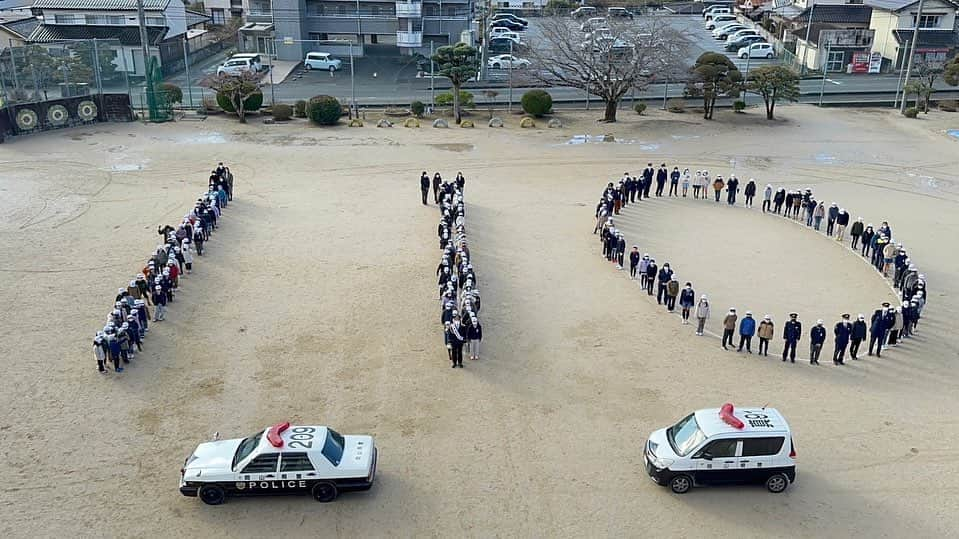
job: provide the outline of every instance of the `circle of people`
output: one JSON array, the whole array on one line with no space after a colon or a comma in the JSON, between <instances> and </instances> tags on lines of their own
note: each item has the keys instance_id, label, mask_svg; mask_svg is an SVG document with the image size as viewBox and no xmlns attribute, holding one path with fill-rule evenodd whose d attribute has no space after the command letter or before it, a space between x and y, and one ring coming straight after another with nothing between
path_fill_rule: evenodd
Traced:
<instances>
[{"instance_id":1,"label":"circle of people","mask_svg":"<svg viewBox=\"0 0 959 539\"><path fill-rule=\"evenodd\" d=\"M198 198L195 205L176 228L169 225L159 226L157 231L163 242L156 247L144 266L127 287L119 287L112 310L107 314L105 326L93 338L93 348L98 370L102 374L107 374L111 365L114 372L121 373L139 351L143 351L143 342L148 332L153 307L152 323L165 321L168 304L173 303L182 277L193 272L194 255L202 257L205 245L217 227L222 211L233 197L233 174L220 162L209 178L208 190Z\"/></svg>"},{"instance_id":2,"label":"circle of people","mask_svg":"<svg viewBox=\"0 0 959 539\"><path fill-rule=\"evenodd\" d=\"M886 220L877 228L860 217L850 225L849 211L833 202L828 205L815 199L811 188L800 190L775 189L768 183L761 193L761 212L803 222L808 227L820 232L825 219L825 234L839 242L845 241L847 228L852 250L868 260L899 291L901 305L894 306L885 301L872 314L868 322L861 312L853 322L849 313L843 313L833 329L834 341L833 364L844 365L847 347L852 359L858 360L860 345L868 339L868 355L881 357L881 352L915 334L928 295L925 279L901 243L894 243L891 228ZM668 261L659 266L649 253L641 254L635 244L629 252L623 232L616 228L614 217L626 206L649 198L654 186L654 197L663 197L668 182L669 190L665 196L710 200L708 189L712 187L714 203L720 203L725 190L725 204L736 206L741 184L734 173L725 179L720 174L711 180L709 170L668 169L664 162L657 170L650 162L640 175L632 176L626 171L618 184L608 183L596 207L594 234L600 234L604 256L622 271L627 256L629 261L629 279L635 279L638 273L640 285L651 297L656 289L657 302L673 312L678 298L683 325L689 324L691 316L696 318L696 336L703 336L706 320L710 318L711 306L705 293L697 299L691 281L682 285ZM723 318L722 348L727 351L731 345L741 352L751 353L752 337L759 336L758 354L768 356L769 342L775 337L775 323L768 313L758 323L749 310L741 320L736 309L731 307ZM803 336L802 323L794 311L784 325L782 360L795 363L797 345ZM828 332L821 318L810 330L810 363L817 366ZM758 189L755 179L750 178L742 190L745 208L752 208ZM738 347L734 342L738 323Z\"/></svg>"},{"instance_id":3,"label":"circle of people","mask_svg":"<svg viewBox=\"0 0 959 539\"><path fill-rule=\"evenodd\" d=\"M467 349L471 360L480 360L480 343L483 337L481 324L478 317L481 307L481 300L465 231L465 207L464 198L465 178L460 171L453 182L445 182L437 171L431 180L425 170L421 176L422 203L428 206L428 196L431 184L433 191L433 202L439 206L441 217L437 229L442 258L436 269L441 309L441 319L444 335L444 341L452 368L463 368L463 351Z\"/></svg>"}]
</instances>

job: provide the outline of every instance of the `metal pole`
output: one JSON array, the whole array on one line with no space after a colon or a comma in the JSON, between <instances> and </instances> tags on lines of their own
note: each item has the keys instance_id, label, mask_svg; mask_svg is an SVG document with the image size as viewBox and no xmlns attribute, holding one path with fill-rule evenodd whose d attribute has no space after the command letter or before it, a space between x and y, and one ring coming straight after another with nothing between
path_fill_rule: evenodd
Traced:
<instances>
[{"instance_id":1,"label":"metal pole","mask_svg":"<svg viewBox=\"0 0 959 539\"><path fill-rule=\"evenodd\" d=\"M435 106L435 100L434 73L435 69L433 57L434 55L434 42L430 40L430 99L431 111Z\"/></svg>"},{"instance_id":2,"label":"metal pole","mask_svg":"<svg viewBox=\"0 0 959 539\"><path fill-rule=\"evenodd\" d=\"M902 79L904 75L905 69L905 61L900 65L899 76L897 82L896 92L894 102L894 108L898 108L899 106L900 93L903 87L902 83ZM910 48L908 42L906 45L906 53L903 55L907 54Z\"/></svg>"},{"instance_id":3,"label":"metal pole","mask_svg":"<svg viewBox=\"0 0 959 539\"><path fill-rule=\"evenodd\" d=\"M907 101L906 90L905 90L909 83L915 51L918 43L919 31L920 26L924 0L919 0L913 34L911 47L909 52L908 59L903 86L903 98L900 104L900 112L904 113Z\"/></svg>"},{"instance_id":4,"label":"metal pole","mask_svg":"<svg viewBox=\"0 0 959 539\"><path fill-rule=\"evenodd\" d=\"M95 37L93 40L93 55L94 71L95 81L97 88L98 93L102 96L103 92L101 72L99 62L99 55L97 43L97 39Z\"/></svg>"},{"instance_id":5,"label":"metal pole","mask_svg":"<svg viewBox=\"0 0 959 539\"><path fill-rule=\"evenodd\" d=\"M193 97L192 93L190 69L189 63L188 50L188 41L185 35L182 44L185 68L186 81L189 99L190 107L194 106L193 105ZM271 70L271 77L272 75L272 68ZM272 90L272 84L271 86L271 92Z\"/></svg>"},{"instance_id":6,"label":"metal pole","mask_svg":"<svg viewBox=\"0 0 959 539\"><path fill-rule=\"evenodd\" d=\"M361 29L360 10L360 0L356 0L356 9L357 31L357 38L360 43L363 41Z\"/></svg>"},{"instance_id":7,"label":"metal pole","mask_svg":"<svg viewBox=\"0 0 959 539\"><path fill-rule=\"evenodd\" d=\"M509 45L509 50L510 56L508 72L508 105L507 112L511 113L512 104L513 100L512 87L512 74L513 52L513 42L514 41L510 40Z\"/></svg>"},{"instance_id":8,"label":"metal pole","mask_svg":"<svg viewBox=\"0 0 959 539\"><path fill-rule=\"evenodd\" d=\"M745 70L742 87L743 93L742 100L745 105L747 102L747 93L746 88L750 65L751 55L751 45L747 45L747 51Z\"/></svg>"},{"instance_id":9,"label":"metal pole","mask_svg":"<svg viewBox=\"0 0 959 539\"><path fill-rule=\"evenodd\" d=\"M148 34L145 22L145 10L143 0L137 0L138 20L139 30L144 66L144 74L149 81L149 75L146 71L146 67L149 56L149 49Z\"/></svg>"},{"instance_id":10,"label":"metal pole","mask_svg":"<svg viewBox=\"0 0 959 539\"><path fill-rule=\"evenodd\" d=\"M275 103L275 95L274 72L274 65L273 60L274 56L267 51L267 53L270 63L269 70L270 82L271 104L271 108ZM270 41L272 46L273 40ZM259 48L258 44L256 48Z\"/></svg>"},{"instance_id":11,"label":"metal pole","mask_svg":"<svg viewBox=\"0 0 959 539\"><path fill-rule=\"evenodd\" d=\"M667 110L668 90L668 73L666 73L664 81L665 81L663 99L663 110Z\"/></svg>"},{"instance_id":12,"label":"metal pole","mask_svg":"<svg viewBox=\"0 0 959 539\"><path fill-rule=\"evenodd\" d=\"M355 86L354 58L353 51L353 45L351 41L349 44L350 65L351 83L351 109L350 116L352 120L354 111L356 109Z\"/></svg>"},{"instance_id":13,"label":"metal pole","mask_svg":"<svg viewBox=\"0 0 959 539\"><path fill-rule=\"evenodd\" d=\"M806 72L806 58L809 46L810 31L812 26L815 3L810 6L809 17L807 23L807 27L804 40L804 47L803 51L801 71L800 76L804 75Z\"/></svg>"},{"instance_id":14,"label":"metal pole","mask_svg":"<svg viewBox=\"0 0 959 539\"><path fill-rule=\"evenodd\" d=\"M823 71L820 91L819 98L819 106L821 107L823 103L823 97L826 80L826 77L828 69L828 64L829 56L831 48L831 44L827 44L826 55L823 61L822 66L822 71Z\"/></svg>"},{"instance_id":15,"label":"metal pole","mask_svg":"<svg viewBox=\"0 0 959 539\"><path fill-rule=\"evenodd\" d=\"M480 80L486 81L488 77L489 42L489 38L488 34L489 30L487 23L489 14L488 4L483 6L483 15L481 19L481 28L482 50L480 72Z\"/></svg>"}]
</instances>

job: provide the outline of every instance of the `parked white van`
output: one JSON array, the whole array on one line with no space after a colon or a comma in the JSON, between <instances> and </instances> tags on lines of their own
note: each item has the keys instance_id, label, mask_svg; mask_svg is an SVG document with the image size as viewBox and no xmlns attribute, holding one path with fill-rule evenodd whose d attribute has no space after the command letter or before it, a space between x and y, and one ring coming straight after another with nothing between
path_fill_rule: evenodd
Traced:
<instances>
[{"instance_id":1,"label":"parked white van","mask_svg":"<svg viewBox=\"0 0 959 539\"><path fill-rule=\"evenodd\" d=\"M681 494L688 492L693 486L752 483L765 485L770 492L777 493L784 491L796 478L796 454L789 426L781 414L774 408L750 407L737 409L728 402L720 408L705 409L689 414L671 427L657 430L650 435L645 448L645 464L648 475L660 486L669 486L674 493Z\"/></svg>"}]
</instances>

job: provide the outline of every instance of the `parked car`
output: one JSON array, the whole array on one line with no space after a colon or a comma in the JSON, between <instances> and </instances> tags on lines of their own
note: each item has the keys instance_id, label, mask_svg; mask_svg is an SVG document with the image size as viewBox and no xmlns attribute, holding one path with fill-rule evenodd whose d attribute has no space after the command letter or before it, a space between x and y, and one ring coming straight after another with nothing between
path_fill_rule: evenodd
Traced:
<instances>
[{"instance_id":1,"label":"parked car","mask_svg":"<svg viewBox=\"0 0 959 539\"><path fill-rule=\"evenodd\" d=\"M764 42L754 43L740 49L737 54L739 58L746 59L747 57L752 58L763 58L770 59L775 56L775 50L771 44Z\"/></svg>"},{"instance_id":2,"label":"parked car","mask_svg":"<svg viewBox=\"0 0 959 539\"><path fill-rule=\"evenodd\" d=\"M718 4L715 4L708 6L702 10L702 15L705 19L706 16L715 12L715 10L721 9L729 9L730 5Z\"/></svg>"},{"instance_id":3,"label":"parked car","mask_svg":"<svg viewBox=\"0 0 959 539\"><path fill-rule=\"evenodd\" d=\"M526 30L526 26L520 23L518 23L509 19L498 19L490 23L491 28L500 27L505 28L509 30L518 32Z\"/></svg>"},{"instance_id":4,"label":"parked car","mask_svg":"<svg viewBox=\"0 0 959 539\"><path fill-rule=\"evenodd\" d=\"M609 26L605 17L595 17L589 19L580 26L581 31L586 32L591 32L598 28Z\"/></svg>"},{"instance_id":5,"label":"parked car","mask_svg":"<svg viewBox=\"0 0 959 539\"><path fill-rule=\"evenodd\" d=\"M597 8L590 6L582 6L572 11L570 14L571 18L577 19L596 16L598 12Z\"/></svg>"},{"instance_id":6,"label":"parked car","mask_svg":"<svg viewBox=\"0 0 959 539\"><path fill-rule=\"evenodd\" d=\"M623 18L633 20L635 16L624 7L609 7L607 11L607 16L611 18Z\"/></svg>"},{"instance_id":7,"label":"parked car","mask_svg":"<svg viewBox=\"0 0 959 539\"><path fill-rule=\"evenodd\" d=\"M745 25L740 23L729 23L729 24L715 28L712 32L713 37L724 40L730 33L749 28Z\"/></svg>"},{"instance_id":8,"label":"parked car","mask_svg":"<svg viewBox=\"0 0 959 539\"><path fill-rule=\"evenodd\" d=\"M707 21L704 27L708 30L711 30L721 26L727 23L735 22L738 20L736 16L729 14L724 15L720 15L714 18Z\"/></svg>"},{"instance_id":9,"label":"parked car","mask_svg":"<svg viewBox=\"0 0 959 539\"><path fill-rule=\"evenodd\" d=\"M727 34L725 41L730 42L734 41L746 36L751 35L759 35L759 33L756 29L752 28L746 28Z\"/></svg>"},{"instance_id":10,"label":"parked car","mask_svg":"<svg viewBox=\"0 0 959 539\"><path fill-rule=\"evenodd\" d=\"M217 67L217 75L227 74L228 75L239 75L244 72L250 72L254 73L258 72L258 66L252 58L231 58Z\"/></svg>"},{"instance_id":11,"label":"parked car","mask_svg":"<svg viewBox=\"0 0 959 539\"><path fill-rule=\"evenodd\" d=\"M530 67L530 61L526 59L521 58L508 54L504 54L491 57L488 61L488 67L495 69L524 69Z\"/></svg>"},{"instance_id":12,"label":"parked car","mask_svg":"<svg viewBox=\"0 0 959 539\"><path fill-rule=\"evenodd\" d=\"M489 46L488 51L491 53L498 53L498 54L515 52L525 50L526 46L521 43L518 44L511 39L498 37L494 37L489 40Z\"/></svg>"},{"instance_id":13,"label":"parked car","mask_svg":"<svg viewBox=\"0 0 959 539\"><path fill-rule=\"evenodd\" d=\"M520 35L515 32L507 30L508 31L496 33L490 37L494 37L513 40L516 45L521 43Z\"/></svg>"},{"instance_id":14,"label":"parked car","mask_svg":"<svg viewBox=\"0 0 959 539\"><path fill-rule=\"evenodd\" d=\"M522 18L510 13L500 12L494 14L491 18L492 21L501 20L505 19L522 25L525 27L529 25L529 20Z\"/></svg>"},{"instance_id":15,"label":"parked car","mask_svg":"<svg viewBox=\"0 0 959 539\"><path fill-rule=\"evenodd\" d=\"M255 67L256 71L262 71L266 69L261 58L260 54L256 53L239 53L231 56L230 59L240 59L247 58L251 59Z\"/></svg>"},{"instance_id":16,"label":"parked car","mask_svg":"<svg viewBox=\"0 0 959 539\"><path fill-rule=\"evenodd\" d=\"M756 35L748 35L733 41L727 41L724 47L726 51L732 52L736 52L743 47L758 42L764 42L765 40L762 36Z\"/></svg>"},{"instance_id":17,"label":"parked car","mask_svg":"<svg viewBox=\"0 0 959 539\"><path fill-rule=\"evenodd\" d=\"M322 52L308 52L304 60L304 65L307 70L311 70L315 69L333 72L341 69L342 65L342 60L332 57L330 53Z\"/></svg>"},{"instance_id":18,"label":"parked car","mask_svg":"<svg viewBox=\"0 0 959 539\"><path fill-rule=\"evenodd\" d=\"M730 7L717 7L713 9L708 11L704 11L704 19L709 20L717 16L733 13Z\"/></svg>"}]
</instances>

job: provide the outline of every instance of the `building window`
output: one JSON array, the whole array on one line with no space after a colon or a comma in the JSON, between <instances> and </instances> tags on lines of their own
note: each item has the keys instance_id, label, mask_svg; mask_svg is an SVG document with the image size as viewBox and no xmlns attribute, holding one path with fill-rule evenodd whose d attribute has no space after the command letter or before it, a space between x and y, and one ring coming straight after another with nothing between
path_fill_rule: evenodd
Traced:
<instances>
[{"instance_id":1,"label":"building window","mask_svg":"<svg viewBox=\"0 0 959 539\"><path fill-rule=\"evenodd\" d=\"M166 26L166 22L164 17L146 17L145 22L146 26Z\"/></svg>"},{"instance_id":2,"label":"building window","mask_svg":"<svg viewBox=\"0 0 959 539\"><path fill-rule=\"evenodd\" d=\"M55 24L83 24L82 18L76 15L72 14L58 14L54 16L54 20Z\"/></svg>"},{"instance_id":3,"label":"building window","mask_svg":"<svg viewBox=\"0 0 959 539\"><path fill-rule=\"evenodd\" d=\"M113 25L123 25L125 24L125 20L123 16L109 16L107 17L108 21L108 24Z\"/></svg>"},{"instance_id":4,"label":"building window","mask_svg":"<svg viewBox=\"0 0 959 539\"><path fill-rule=\"evenodd\" d=\"M920 28L939 28L940 26L942 15L933 15L923 14L920 19ZM913 27L915 27L916 16L913 15Z\"/></svg>"},{"instance_id":5,"label":"building window","mask_svg":"<svg viewBox=\"0 0 959 539\"><path fill-rule=\"evenodd\" d=\"M212 24L219 25L225 24L225 10L222 8L211 8L210 11L211 12Z\"/></svg>"},{"instance_id":6,"label":"building window","mask_svg":"<svg viewBox=\"0 0 959 539\"><path fill-rule=\"evenodd\" d=\"M827 72L834 72L843 71L845 68L845 51L829 51L826 68Z\"/></svg>"}]
</instances>

